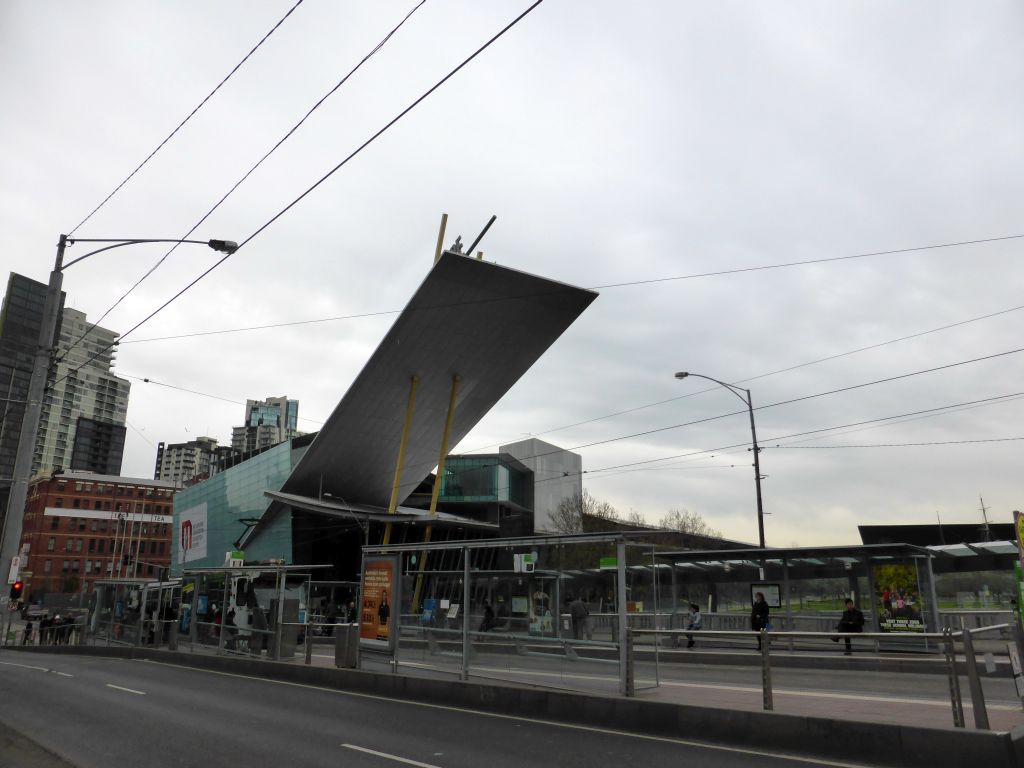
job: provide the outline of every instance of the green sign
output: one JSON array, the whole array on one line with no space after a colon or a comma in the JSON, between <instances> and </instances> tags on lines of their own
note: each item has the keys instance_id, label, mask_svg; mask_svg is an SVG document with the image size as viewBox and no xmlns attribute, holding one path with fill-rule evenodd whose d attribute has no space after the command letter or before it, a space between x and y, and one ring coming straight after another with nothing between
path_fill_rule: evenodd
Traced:
<instances>
[{"instance_id":1,"label":"green sign","mask_svg":"<svg viewBox=\"0 0 1024 768\"><path fill-rule=\"evenodd\" d=\"M607 557L601 557L599 563L600 570L617 570L617 556L609 556Z\"/></svg>"}]
</instances>

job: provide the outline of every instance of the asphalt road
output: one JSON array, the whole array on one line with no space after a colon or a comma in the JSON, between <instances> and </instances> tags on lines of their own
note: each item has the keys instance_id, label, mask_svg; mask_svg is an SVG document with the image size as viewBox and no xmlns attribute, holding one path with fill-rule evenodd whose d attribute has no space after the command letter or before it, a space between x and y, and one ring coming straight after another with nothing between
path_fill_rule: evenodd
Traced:
<instances>
[{"instance_id":1,"label":"asphalt road","mask_svg":"<svg viewBox=\"0 0 1024 768\"><path fill-rule=\"evenodd\" d=\"M525 766L580 766L684 765L735 768L754 766L839 766L843 763L784 756L762 751L714 747L680 739L666 739L394 700L141 661L22 653L0 653L0 722L79 768L161 768L165 766L260 766L271 765L385 768L409 765L430 768L521 768ZM18 761L17 750L0 753L0 766L45 765Z\"/></svg>"}]
</instances>

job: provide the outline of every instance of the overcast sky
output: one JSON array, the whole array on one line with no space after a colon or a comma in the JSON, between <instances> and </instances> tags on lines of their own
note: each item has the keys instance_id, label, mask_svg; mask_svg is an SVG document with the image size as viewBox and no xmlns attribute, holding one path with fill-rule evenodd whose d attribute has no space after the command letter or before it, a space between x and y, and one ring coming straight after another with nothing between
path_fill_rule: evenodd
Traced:
<instances>
[{"instance_id":1,"label":"overcast sky","mask_svg":"<svg viewBox=\"0 0 1024 768\"><path fill-rule=\"evenodd\" d=\"M231 400L284 395L300 400L301 429L313 432L333 408L393 321L391 314L275 329L156 341L155 337L401 309L431 265L440 214L450 214L448 236L472 240L493 213L499 217L481 246L489 260L588 288L1024 234L1021 206L1024 189L1024 11L1019 3L571 2L548 0L413 112L120 347L116 371ZM534 436L580 451L593 496L656 521L668 508L692 509L732 538L757 541L746 406L726 389L672 376L684 369L732 383L844 354L750 382L760 438L768 545L850 543L865 524L981 521L979 494L1000 523L1023 503L1024 351L963 365L952 364L1023 348L1022 238L995 242L609 288L457 448L463 452ZM4 267L46 282L59 233L69 233L200 102L295 2L47 2L8 0L0 5L0 221ZM305 0L186 126L76 234L82 237L180 237L417 3ZM430 0L200 227L193 237L243 241L529 4ZM152 477L156 444L212 435L226 442L244 407L133 379L123 474ZM166 251L139 245L100 255L66 271L67 304L96 319ZM102 323L124 333L212 263L212 250L182 246ZM797 438L786 436L1009 395L1003 400ZM770 405L946 365L953 367L784 405ZM726 447L738 447L611 471L597 470ZM852 354L845 353L956 323L965 324ZM626 436L731 413L737 415L634 437Z\"/></svg>"}]
</instances>

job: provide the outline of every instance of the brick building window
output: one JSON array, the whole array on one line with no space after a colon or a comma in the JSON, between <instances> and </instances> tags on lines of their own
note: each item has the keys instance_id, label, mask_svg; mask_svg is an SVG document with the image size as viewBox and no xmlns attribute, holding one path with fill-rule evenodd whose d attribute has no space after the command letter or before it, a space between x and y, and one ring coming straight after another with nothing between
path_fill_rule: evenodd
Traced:
<instances>
[{"instance_id":1,"label":"brick building window","mask_svg":"<svg viewBox=\"0 0 1024 768\"><path fill-rule=\"evenodd\" d=\"M67 538L65 544L65 550L70 552L73 548L73 541L71 538Z\"/></svg>"},{"instance_id":2,"label":"brick building window","mask_svg":"<svg viewBox=\"0 0 1024 768\"><path fill-rule=\"evenodd\" d=\"M80 508L81 504L81 503L80 499L76 498L72 500L72 507L76 509Z\"/></svg>"},{"instance_id":3,"label":"brick building window","mask_svg":"<svg viewBox=\"0 0 1024 768\"><path fill-rule=\"evenodd\" d=\"M55 499L55 505L58 509L63 507L63 498L59 497Z\"/></svg>"},{"instance_id":4,"label":"brick building window","mask_svg":"<svg viewBox=\"0 0 1024 768\"><path fill-rule=\"evenodd\" d=\"M49 537L47 545L47 551L54 552L55 544L55 537Z\"/></svg>"},{"instance_id":5,"label":"brick building window","mask_svg":"<svg viewBox=\"0 0 1024 768\"><path fill-rule=\"evenodd\" d=\"M83 546L83 540L81 539L76 539L75 542L75 552L82 552Z\"/></svg>"},{"instance_id":6,"label":"brick building window","mask_svg":"<svg viewBox=\"0 0 1024 768\"><path fill-rule=\"evenodd\" d=\"M51 521L51 530L59 530L60 517L54 516Z\"/></svg>"},{"instance_id":7,"label":"brick building window","mask_svg":"<svg viewBox=\"0 0 1024 768\"><path fill-rule=\"evenodd\" d=\"M93 554L96 550L96 539L90 539L89 542L88 551Z\"/></svg>"},{"instance_id":8,"label":"brick building window","mask_svg":"<svg viewBox=\"0 0 1024 768\"><path fill-rule=\"evenodd\" d=\"M45 560L43 567L43 572L47 574L51 573L52 569L52 560Z\"/></svg>"},{"instance_id":9,"label":"brick building window","mask_svg":"<svg viewBox=\"0 0 1024 768\"><path fill-rule=\"evenodd\" d=\"M62 571L66 573L69 569L69 561L64 559L62 567Z\"/></svg>"}]
</instances>

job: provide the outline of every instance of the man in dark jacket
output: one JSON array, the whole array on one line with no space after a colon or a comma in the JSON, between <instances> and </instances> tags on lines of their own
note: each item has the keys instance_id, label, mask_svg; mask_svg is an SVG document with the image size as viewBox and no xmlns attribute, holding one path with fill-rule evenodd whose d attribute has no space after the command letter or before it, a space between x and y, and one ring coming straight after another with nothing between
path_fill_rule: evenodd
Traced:
<instances>
[{"instance_id":1,"label":"man in dark jacket","mask_svg":"<svg viewBox=\"0 0 1024 768\"><path fill-rule=\"evenodd\" d=\"M769 620L769 607L762 592L756 592L751 614L751 629L758 633L768 628ZM758 649L761 650L761 635L758 634L757 639Z\"/></svg>"},{"instance_id":2,"label":"man in dark jacket","mask_svg":"<svg viewBox=\"0 0 1024 768\"><path fill-rule=\"evenodd\" d=\"M839 621L837 630L842 633L858 633L862 632L865 621L863 614L860 610L856 608L853 599L847 599L845 603L845 609ZM845 644L845 650L844 655L852 655L852 645L850 636L843 637ZM838 642L838 637L832 639Z\"/></svg>"}]
</instances>

